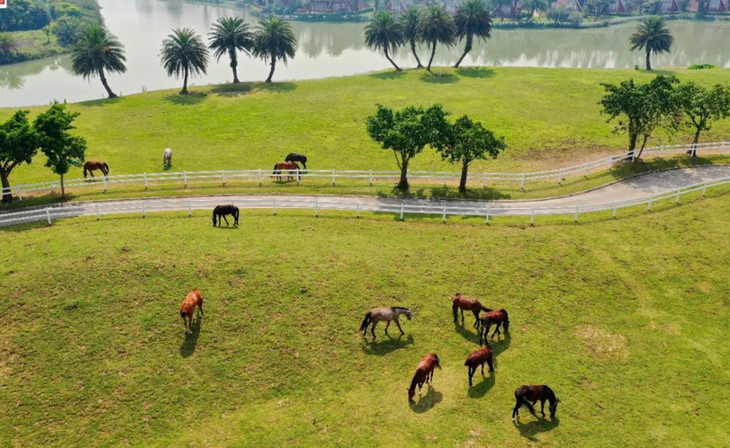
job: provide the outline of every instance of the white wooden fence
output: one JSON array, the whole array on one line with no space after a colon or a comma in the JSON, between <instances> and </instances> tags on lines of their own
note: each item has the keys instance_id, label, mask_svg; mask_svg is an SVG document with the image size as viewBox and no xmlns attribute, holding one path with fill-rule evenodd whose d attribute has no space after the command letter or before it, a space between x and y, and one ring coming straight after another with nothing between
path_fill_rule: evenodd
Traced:
<instances>
[{"instance_id":1,"label":"white wooden fence","mask_svg":"<svg viewBox=\"0 0 730 448\"><path fill-rule=\"evenodd\" d=\"M569 215L577 222L580 214L604 211L611 211L615 218L618 210L645 204L649 211L656 202L670 199L679 203L682 196L694 192L701 192L703 197L708 189L730 185L730 176L719 179L690 185L653 195L644 196L618 201L573 206L525 207L517 203L491 202L462 202L436 205L422 200L387 200L347 198L299 197L238 198L230 202L243 209L271 209L275 216L280 209L306 209L314 211L316 217L323 210L352 211L359 217L362 212L395 213L402 220L406 214L437 215L445 221L448 216L456 215L482 217L488 224L491 217L504 216L528 216L532 225L536 216ZM194 210L210 210L220 203L221 199L203 198L187 199L157 198L156 199L81 203L74 205L54 206L4 214L0 214L0 227L30 222L47 221L50 225L55 219L82 216L95 216L100 220L102 215L119 214L138 214L144 217L149 213L158 212L185 211L190 217Z\"/></svg>"},{"instance_id":2,"label":"white wooden fence","mask_svg":"<svg viewBox=\"0 0 730 448\"><path fill-rule=\"evenodd\" d=\"M201 180L210 181L219 181L223 186L235 180L260 183L272 179L272 170L233 170L182 172L166 172L118 175L98 178L95 182L80 178L64 180L67 189L84 188L100 189L105 193L112 185L143 184L146 190L153 184L163 183L167 184L176 183L182 187L187 187L188 183ZM468 174L471 184L480 183L485 186L494 182L510 182L519 184L520 188L524 189L527 182L551 180L561 182L567 178L585 176L591 172L612 167L616 163L633 159L633 154L624 153L619 155L613 155L576 165L549 170L517 173L491 172L476 172ZM400 171L333 170L311 170L301 171L296 179L297 184L308 179L325 179L335 186L339 180L355 180L368 183L372 186L376 182L393 182L399 179ZM460 172L412 171L408 173L409 181L446 184L460 180ZM9 188L10 192L21 200L28 194L60 190L60 181L53 181L30 184L14 185ZM644 149L643 155L661 156L688 152L692 147L691 143L683 145L669 145ZM699 144L696 149L702 153L715 153L724 154L730 145L725 141ZM289 172L283 171L282 176L288 176Z\"/></svg>"}]
</instances>

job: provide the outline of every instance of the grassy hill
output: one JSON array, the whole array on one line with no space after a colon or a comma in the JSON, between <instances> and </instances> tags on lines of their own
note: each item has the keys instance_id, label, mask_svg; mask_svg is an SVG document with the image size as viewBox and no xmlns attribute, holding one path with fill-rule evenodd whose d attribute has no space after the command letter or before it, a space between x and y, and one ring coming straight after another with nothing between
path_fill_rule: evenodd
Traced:
<instances>
[{"instance_id":1,"label":"grassy hill","mask_svg":"<svg viewBox=\"0 0 730 448\"><path fill-rule=\"evenodd\" d=\"M728 244L728 197L717 197L665 211L583 225L526 227L490 227L457 218L444 226L435 218L396 222L391 215L372 215L358 221L350 215L325 214L318 219L290 211L273 218L269 213L245 211L240 230L212 229L208 214L187 218L166 215L57 221L52 227L34 226L0 230L4 240L0 277L7 296L0 318L0 446L49 447L402 446L565 447L728 446L728 408L721 398L729 380ZM449 296L458 291L481 298L488 306L508 308L512 322L510 337L493 342L498 361L495 375L468 387L464 358L478 343L469 317L465 327L452 324ZM526 413L517 427L510 420L514 388L524 383L551 384L561 399L557 420L538 420ZM403 323L406 336L388 338L379 325L375 344L355 332L368 308L404 304L414 309L414 319ZM419 359L430 350L439 354L444 365L416 405L408 406L406 390ZM206 313L193 337L185 338L178 311L183 295L194 286L204 291Z\"/></svg>"},{"instance_id":2,"label":"grassy hill","mask_svg":"<svg viewBox=\"0 0 730 448\"><path fill-rule=\"evenodd\" d=\"M606 123L597 103L604 94L599 82L617 82L632 77L645 82L655 75L632 70L543 69L539 68L468 68L457 70L443 68L434 76L423 71L393 72L287 83L226 85L199 87L188 98L178 95L177 90L150 92L117 99L74 104L70 108L81 113L78 122L78 132L89 140L88 159L102 159L109 163L112 174L154 172L162 170L162 150L168 146L174 149L174 170L237 169L268 168L292 151L306 153L310 159L310 168L394 169L395 163L391 152L382 150L367 137L365 119L374 112L376 102L397 108L412 104L427 105L440 102L456 116L468 114L506 138L509 148L498 160L474 164L473 170L528 170L576 163L625 146L625 136L612 134L613 125ZM26 183L56 178L43 164L43 156L39 156L31 166L15 170L11 182ZM673 72L681 78L709 84L726 81L730 70L682 71ZM415 159L411 169L458 170L444 162L429 149ZM704 137L706 141L730 138L730 121L725 120ZM692 138L690 131L682 131L671 143L687 142ZM0 120L6 119L14 110L1 109ZM81 176L81 169L74 169L69 176ZM34 115L43 108L33 107Z\"/></svg>"}]
</instances>

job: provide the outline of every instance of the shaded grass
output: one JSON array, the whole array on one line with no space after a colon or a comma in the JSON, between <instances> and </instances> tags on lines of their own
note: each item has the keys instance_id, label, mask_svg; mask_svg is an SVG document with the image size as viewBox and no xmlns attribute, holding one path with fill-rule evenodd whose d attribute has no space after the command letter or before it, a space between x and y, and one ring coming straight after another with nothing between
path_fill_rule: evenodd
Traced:
<instances>
[{"instance_id":1,"label":"shaded grass","mask_svg":"<svg viewBox=\"0 0 730 448\"><path fill-rule=\"evenodd\" d=\"M619 220L590 218L578 225L561 226L561 218L542 218L553 226L528 227L523 220L504 219L504 225L489 227L476 218L452 219L444 227L436 217L398 222L390 215L371 214L359 220L346 213L325 212L316 220L309 213L244 211L239 230L212 229L207 212L188 219L168 214L95 220L83 218L57 221L52 227L29 225L1 232L5 247L0 275L8 299L0 317L13 325L0 325L0 429L10 444L22 446L335 446L532 446L723 446L730 443L724 424L729 414L720 397L726 388L730 349L725 342L729 319L727 245L729 201L724 195L681 207L658 203L653 213L626 210ZM469 317L464 327L452 323L449 297L457 290L480 298L489 306L509 309L511 335L494 343L498 361L495 374L468 387L464 357L477 346ZM518 425L511 423L512 391L522 383L550 384L562 399L557 420L539 420L524 412ZM408 305L414 310L414 320L402 322L406 336L388 338L379 326L375 343L356 332L366 310L380 305ZM438 352L444 366L412 407L405 393L417 362L428 351ZM184 336L178 308L185 292L199 286L206 298L206 310L194 342ZM626 357L616 357L591 347L580 334L586 328L625 339Z\"/></svg>"}]
</instances>

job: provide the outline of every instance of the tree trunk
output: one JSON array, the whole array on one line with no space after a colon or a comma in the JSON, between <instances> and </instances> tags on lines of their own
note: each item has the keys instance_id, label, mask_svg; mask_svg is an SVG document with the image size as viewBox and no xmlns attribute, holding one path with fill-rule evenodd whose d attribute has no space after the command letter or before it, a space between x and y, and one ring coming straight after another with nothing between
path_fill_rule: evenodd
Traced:
<instances>
[{"instance_id":1,"label":"tree trunk","mask_svg":"<svg viewBox=\"0 0 730 448\"><path fill-rule=\"evenodd\" d=\"M423 68L423 66L416 52L416 50L415 39L411 39L410 42L412 52L417 62L417 69L419 68Z\"/></svg>"},{"instance_id":2,"label":"tree trunk","mask_svg":"<svg viewBox=\"0 0 730 448\"><path fill-rule=\"evenodd\" d=\"M635 157L634 162L635 163L637 163L638 162L641 155L642 154L649 136L644 134L641 147L637 156Z\"/></svg>"},{"instance_id":3,"label":"tree trunk","mask_svg":"<svg viewBox=\"0 0 730 448\"><path fill-rule=\"evenodd\" d=\"M271 69L267 78L265 82L269 83L272 82L272 78L275 70L276 57L272 57L272 61L270 65L271 65Z\"/></svg>"},{"instance_id":4,"label":"tree trunk","mask_svg":"<svg viewBox=\"0 0 730 448\"><path fill-rule=\"evenodd\" d=\"M461 193L465 193L466 191L466 187L468 172L468 168L469 162L465 160L463 162L460 182L459 187L459 192Z\"/></svg>"},{"instance_id":5,"label":"tree trunk","mask_svg":"<svg viewBox=\"0 0 730 448\"><path fill-rule=\"evenodd\" d=\"M472 47L472 37L471 35L467 35L466 43L465 48L463 53L455 65L455 68L459 68L459 66L467 54L471 51Z\"/></svg>"},{"instance_id":6,"label":"tree trunk","mask_svg":"<svg viewBox=\"0 0 730 448\"><path fill-rule=\"evenodd\" d=\"M647 47L646 54L646 69L647 71L651 71L652 70L650 60L650 55L651 53L649 49Z\"/></svg>"},{"instance_id":7,"label":"tree trunk","mask_svg":"<svg viewBox=\"0 0 730 448\"><path fill-rule=\"evenodd\" d=\"M385 47L384 50L385 55L389 62L394 66L397 71L401 71L401 70L394 61L390 58L387 47ZM419 63L420 65L420 62Z\"/></svg>"},{"instance_id":8,"label":"tree trunk","mask_svg":"<svg viewBox=\"0 0 730 448\"><path fill-rule=\"evenodd\" d=\"M64 176L62 173L60 176L60 180L62 192L62 198L65 198L64 178Z\"/></svg>"},{"instance_id":9,"label":"tree trunk","mask_svg":"<svg viewBox=\"0 0 730 448\"><path fill-rule=\"evenodd\" d=\"M231 58L230 67L232 68L233 76L233 83L238 83L240 82L237 76L237 58L236 53L234 48L230 53L230 60Z\"/></svg>"},{"instance_id":10,"label":"tree trunk","mask_svg":"<svg viewBox=\"0 0 730 448\"><path fill-rule=\"evenodd\" d=\"M184 82L183 87L180 93L185 95L188 94L187 86L188 80L188 71L186 67L184 70Z\"/></svg>"},{"instance_id":11,"label":"tree trunk","mask_svg":"<svg viewBox=\"0 0 730 448\"><path fill-rule=\"evenodd\" d=\"M636 155L634 151L635 151L638 134L630 134L628 153L627 156L630 157L635 158Z\"/></svg>"},{"instance_id":12,"label":"tree trunk","mask_svg":"<svg viewBox=\"0 0 730 448\"><path fill-rule=\"evenodd\" d=\"M404 160L401 166L401 174L399 184L398 182L397 188L402 191L408 191L409 189L409 185L407 176L408 166L408 160Z\"/></svg>"},{"instance_id":13,"label":"tree trunk","mask_svg":"<svg viewBox=\"0 0 730 448\"><path fill-rule=\"evenodd\" d=\"M433 59L434 59L436 47L436 41L433 42L432 50L427 69L430 73L431 70L431 67Z\"/></svg>"},{"instance_id":14,"label":"tree trunk","mask_svg":"<svg viewBox=\"0 0 730 448\"><path fill-rule=\"evenodd\" d=\"M697 157L697 146L699 141L701 130L702 129L698 126L695 133L693 142L692 147L688 152L686 153L691 155L691 157Z\"/></svg>"},{"instance_id":15,"label":"tree trunk","mask_svg":"<svg viewBox=\"0 0 730 448\"><path fill-rule=\"evenodd\" d=\"M108 98L116 98L117 96L110 88L107 82L103 69L99 69L99 75L102 83L107 92L108 96Z\"/></svg>"},{"instance_id":16,"label":"tree trunk","mask_svg":"<svg viewBox=\"0 0 730 448\"><path fill-rule=\"evenodd\" d=\"M7 172L0 171L0 178L2 185L3 190L2 199L2 203L8 204L12 202L12 194L11 194L9 181Z\"/></svg>"}]
</instances>

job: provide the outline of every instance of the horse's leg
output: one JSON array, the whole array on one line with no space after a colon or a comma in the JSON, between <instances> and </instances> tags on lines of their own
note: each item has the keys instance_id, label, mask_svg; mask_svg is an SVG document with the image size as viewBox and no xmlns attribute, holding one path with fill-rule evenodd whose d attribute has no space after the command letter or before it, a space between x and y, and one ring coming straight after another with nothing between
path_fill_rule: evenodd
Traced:
<instances>
[{"instance_id":1,"label":"horse's leg","mask_svg":"<svg viewBox=\"0 0 730 448\"><path fill-rule=\"evenodd\" d=\"M493 360L488 360L487 362L489 367L489 371L492 372L494 371L493 362Z\"/></svg>"},{"instance_id":2,"label":"horse's leg","mask_svg":"<svg viewBox=\"0 0 730 448\"><path fill-rule=\"evenodd\" d=\"M474 327L478 329L480 320L479 317L479 310L475 311L474 310L472 311L475 317L475 320Z\"/></svg>"},{"instance_id":3,"label":"horse's leg","mask_svg":"<svg viewBox=\"0 0 730 448\"><path fill-rule=\"evenodd\" d=\"M545 417L544 409L545 399L542 399L541 402L541 413L542 417Z\"/></svg>"},{"instance_id":4,"label":"horse's leg","mask_svg":"<svg viewBox=\"0 0 730 448\"><path fill-rule=\"evenodd\" d=\"M202 296L198 305L199 313L202 317L203 314L203 307L202 309L203 303L203 299Z\"/></svg>"},{"instance_id":5,"label":"horse's leg","mask_svg":"<svg viewBox=\"0 0 730 448\"><path fill-rule=\"evenodd\" d=\"M464 322L464 312L463 308L460 308L461 314L461 316L462 326Z\"/></svg>"},{"instance_id":6,"label":"horse's leg","mask_svg":"<svg viewBox=\"0 0 730 448\"><path fill-rule=\"evenodd\" d=\"M458 306L455 304L452 305L452 310L454 319L454 323L457 323L458 321Z\"/></svg>"},{"instance_id":7,"label":"horse's leg","mask_svg":"<svg viewBox=\"0 0 730 448\"><path fill-rule=\"evenodd\" d=\"M522 404L518 398L516 401L515 407L514 407L512 416L513 422L515 419L515 417L519 418L519 408L520 408Z\"/></svg>"},{"instance_id":8,"label":"horse's leg","mask_svg":"<svg viewBox=\"0 0 730 448\"><path fill-rule=\"evenodd\" d=\"M495 328L495 330L492 335L492 339L494 339L495 335L499 332L499 324L497 324Z\"/></svg>"},{"instance_id":9,"label":"horse's leg","mask_svg":"<svg viewBox=\"0 0 730 448\"><path fill-rule=\"evenodd\" d=\"M401 333L401 335L405 334L401 327L399 323L399 320L395 320L397 326Z\"/></svg>"},{"instance_id":10,"label":"horse's leg","mask_svg":"<svg viewBox=\"0 0 730 448\"><path fill-rule=\"evenodd\" d=\"M373 321L371 329L371 333L374 340L376 337L376 336L374 332L375 327L377 323L377 321Z\"/></svg>"},{"instance_id":11,"label":"horse's leg","mask_svg":"<svg viewBox=\"0 0 730 448\"><path fill-rule=\"evenodd\" d=\"M474 371L470 365L468 368L468 371L469 384L470 388L473 384L472 383L472 379Z\"/></svg>"},{"instance_id":12,"label":"horse's leg","mask_svg":"<svg viewBox=\"0 0 730 448\"><path fill-rule=\"evenodd\" d=\"M388 334L388 328L391 322L392 321L387 321L387 323L385 329L385 333Z\"/></svg>"},{"instance_id":13,"label":"horse's leg","mask_svg":"<svg viewBox=\"0 0 730 448\"><path fill-rule=\"evenodd\" d=\"M481 373L483 377L484 375L484 363L482 363L481 366Z\"/></svg>"},{"instance_id":14,"label":"horse's leg","mask_svg":"<svg viewBox=\"0 0 730 448\"><path fill-rule=\"evenodd\" d=\"M229 221L228 223L226 215L222 215L222 219L224 219L227 225L228 228L229 225Z\"/></svg>"}]
</instances>

